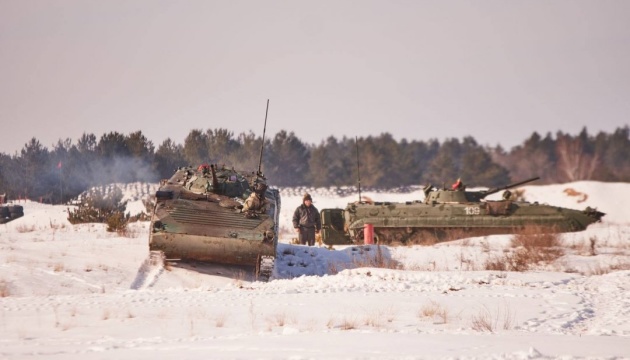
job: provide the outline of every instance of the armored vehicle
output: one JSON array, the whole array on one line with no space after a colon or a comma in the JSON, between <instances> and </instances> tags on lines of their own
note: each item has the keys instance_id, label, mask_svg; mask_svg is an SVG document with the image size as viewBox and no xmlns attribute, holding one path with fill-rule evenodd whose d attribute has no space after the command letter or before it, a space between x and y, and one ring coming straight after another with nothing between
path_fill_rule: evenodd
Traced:
<instances>
[{"instance_id":1,"label":"armored vehicle","mask_svg":"<svg viewBox=\"0 0 630 360\"><path fill-rule=\"evenodd\" d=\"M0 225L16 219L20 217L24 216L23 207L20 205L9 205L5 206L0 204Z\"/></svg>"},{"instance_id":2,"label":"armored vehicle","mask_svg":"<svg viewBox=\"0 0 630 360\"><path fill-rule=\"evenodd\" d=\"M259 173L244 173L224 167L204 165L197 167L183 167L178 169L170 179L162 182L156 194L156 202L151 221L149 247L151 251L162 251L166 259L191 260L223 264L252 266L255 270L256 278L264 281L268 280L273 268L278 238L278 223L280 208L279 190L267 187L264 177ZM258 208L250 207L244 212L245 199L258 196L261 201Z\"/></svg>"},{"instance_id":3,"label":"armored vehicle","mask_svg":"<svg viewBox=\"0 0 630 360\"><path fill-rule=\"evenodd\" d=\"M482 191L466 191L464 186L454 184L452 189L434 187L430 184L424 187L425 201L410 201L402 203L384 202L357 202L348 204L345 209L325 209L321 210L322 226L322 241L328 245L363 243L364 225L373 224L376 243L387 244L424 243L428 241L442 241L465 237L499 234L514 233L526 228L535 229L539 232L567 232L582 231L590 224L600 221L605 214L589 207L582 211L534 203L513 200L509 189L537 180L537 177L505 186ZM484 200L487 196L505 190L502 199L496 201Z\"/></svg>"},{"instance_id":4,"label":"armored vehicle","mask_svg":"<svg viewBox=\"0 0 630 360\"><path fill-rule=\"evenodd\" d=\"M5 203L7 199L6 193L2 193L4 194L0 194L0 224L4 224L20 217L24 216L23 206L14 204L9 204Z\"/></svg>"},{"instance_id":5,"label":"armored vehicle","mask_svg":"<svg viewBox=\"0 0 630 360\"><path fill-rule=\"evenodd\" d=\"M169 259L192 260L220 264L252 266L255 270L255 278L266 282L272 274L277 249L280 208L280 198L279 191L268 187L261 169L269 104L268 99L258 167L258 171L249 173L241 172L222 166L203 164L196 168L190 167L179 168L169 180L162 181L156 195L156 202L151 220L149 247L151 254L149 259Z\"/></svg>"}]
</instances>

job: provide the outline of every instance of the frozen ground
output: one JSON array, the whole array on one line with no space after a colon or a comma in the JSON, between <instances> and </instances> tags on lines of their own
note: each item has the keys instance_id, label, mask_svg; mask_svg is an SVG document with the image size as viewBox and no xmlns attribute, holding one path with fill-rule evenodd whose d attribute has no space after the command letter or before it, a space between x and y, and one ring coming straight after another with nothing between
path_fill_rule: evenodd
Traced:
<instances>
[{"instance_id":1,"label":"frozen ground","mask_svg":"<svg viewBox=\"0 0 630 360\"><path fill-rule=\"evenodd\" d=\"M630 358L630 210L630 184L588 182L524 187L527 200L581 209L589 205L607 213L603 221L580 233L561 235L566 254L553 263L527 272L484 271L485 260L502 255L511 245L511 236L476 237L427 247L341 247L331 250L290 244L290 232L283 233L272 280L268 283L252 282L245 270L200 264L173 264L165 268L147 261L148 223L133 223L126 238L106 231L103 224L70 225L67 221L67 207L25 202L24 217L0 226L0 358L13 359L47 358L54 359L150 359L163 358L196 359L219 358L303 359L320 358L351 359L415 358L446 359L535 359ZM329 189L282 189L282 227L286 229L304 190L312 193L318 208L342 207L357 195L342 196ZM423 199L419 188L411 193L364 193L377 201ZM128 198L134 200L155 189L137 184L124 187ZM393 266L377 267L368 265L377 256ZM130 202L129 211L142 210L140 200Z\"/></svg>"}]
</instances>

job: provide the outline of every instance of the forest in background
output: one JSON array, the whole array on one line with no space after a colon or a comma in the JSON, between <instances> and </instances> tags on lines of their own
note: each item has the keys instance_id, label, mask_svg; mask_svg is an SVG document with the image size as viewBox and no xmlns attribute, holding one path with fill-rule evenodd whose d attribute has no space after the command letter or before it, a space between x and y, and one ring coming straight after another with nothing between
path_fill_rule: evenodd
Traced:
<instances>
[{"instance_id":1,"label":"forest in background","mask_svg":"<svg viewBox=\"0 0 630 360\"><path fill-rule=\"evenodd\" d=\"M541 177L537 184L560 183L582 180L593 180L611 182L630 182L630 128L626 126L609 133L589 134L585 127L577 136L559 132L542 136L535 132L521 144L510 149L480 145L472 138L420 141L396 140L388 133L355 139L330 137L318 144L309 144L296 137L293 132L280 131L265 142L261 167L270 185L281 187L303 186L328 187L357 185L359 174L362 188L393 188L431 183L437 186L453 183L459 177L468 186L499 186L537 176ZM59 140L50 150L34 137L15 155L0 153L0 194L5 193L9 199L24 198L61 203L73 198L90 187L118 182L125 183L140 181L153 182L170 177L179 166L207 163L223 165L247 172L258 171L263 138L251 132L236 135L226 128L204 130L192 129L181 145L168 138L157 147L139 131L128 134L110 132L101 136L85 133L74 143L71 139Z\"/></svg>"}]
</instances>

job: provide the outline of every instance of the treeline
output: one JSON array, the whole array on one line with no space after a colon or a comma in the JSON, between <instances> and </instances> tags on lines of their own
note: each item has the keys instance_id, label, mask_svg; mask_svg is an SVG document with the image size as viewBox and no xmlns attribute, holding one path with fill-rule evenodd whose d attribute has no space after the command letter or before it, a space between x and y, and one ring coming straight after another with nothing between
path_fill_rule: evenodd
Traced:
<instances>
[{"instance_id":1,"label":"treeline","mask_svg":"<svg viewBox=\"0 0 630 360\"><path fill-rule=\"evenodd\" d=\"M420 141L396 140L388 133L355 139L330 137L318 144L307 144L293 134L282 130L264 142L262 170L273 186L311 186L320 187L356 185L360 174L361 186L385 188L432 183L436 185L449 184L460 177L468 186L497 186L535 176L542 177L538 184L567 182L581 180L616 181L630 181L630 129L626 126L611 133L588 134L586 129L574 136L560 132L544 136L534 133L520 145L508 150L480 145L472 138ZM262 138L250 132L237 135L226 129L190 130L182 145L167 138L157 147L139 131L125 135L117 132L110 132L98 138L93 134L84 134L74 143L71 139L60 140L50 150L33 137L16 155L0 154L0 193L7 193L9 198L25 197L58 203L72 198L92 186L120 182L125 183L139 181L155 182L170 177L178 166L207 163L224 164L242 171L256 171L259 165Z\"/></svg>"}]
</instances>

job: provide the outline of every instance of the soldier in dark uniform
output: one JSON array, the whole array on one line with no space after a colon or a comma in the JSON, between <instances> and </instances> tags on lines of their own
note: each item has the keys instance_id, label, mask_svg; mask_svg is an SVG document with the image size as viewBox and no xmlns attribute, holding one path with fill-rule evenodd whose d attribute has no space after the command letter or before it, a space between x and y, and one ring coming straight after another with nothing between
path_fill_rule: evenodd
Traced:
<instances>
[{"instance_id":1,"label":"soldier in dark uniform","mask_svg":"<svg viewBox=\"0 0 630 360\"><path fill-rule=\"evenodd\" d=\"M315 234L318 234L321 229L321 221L319 211L312 204L312 196L308 193L304 195L302 204L296 208L293 217L293 226L299 235L300 244L312 246L315 244Z\"/></svg>"}]
</instances>

